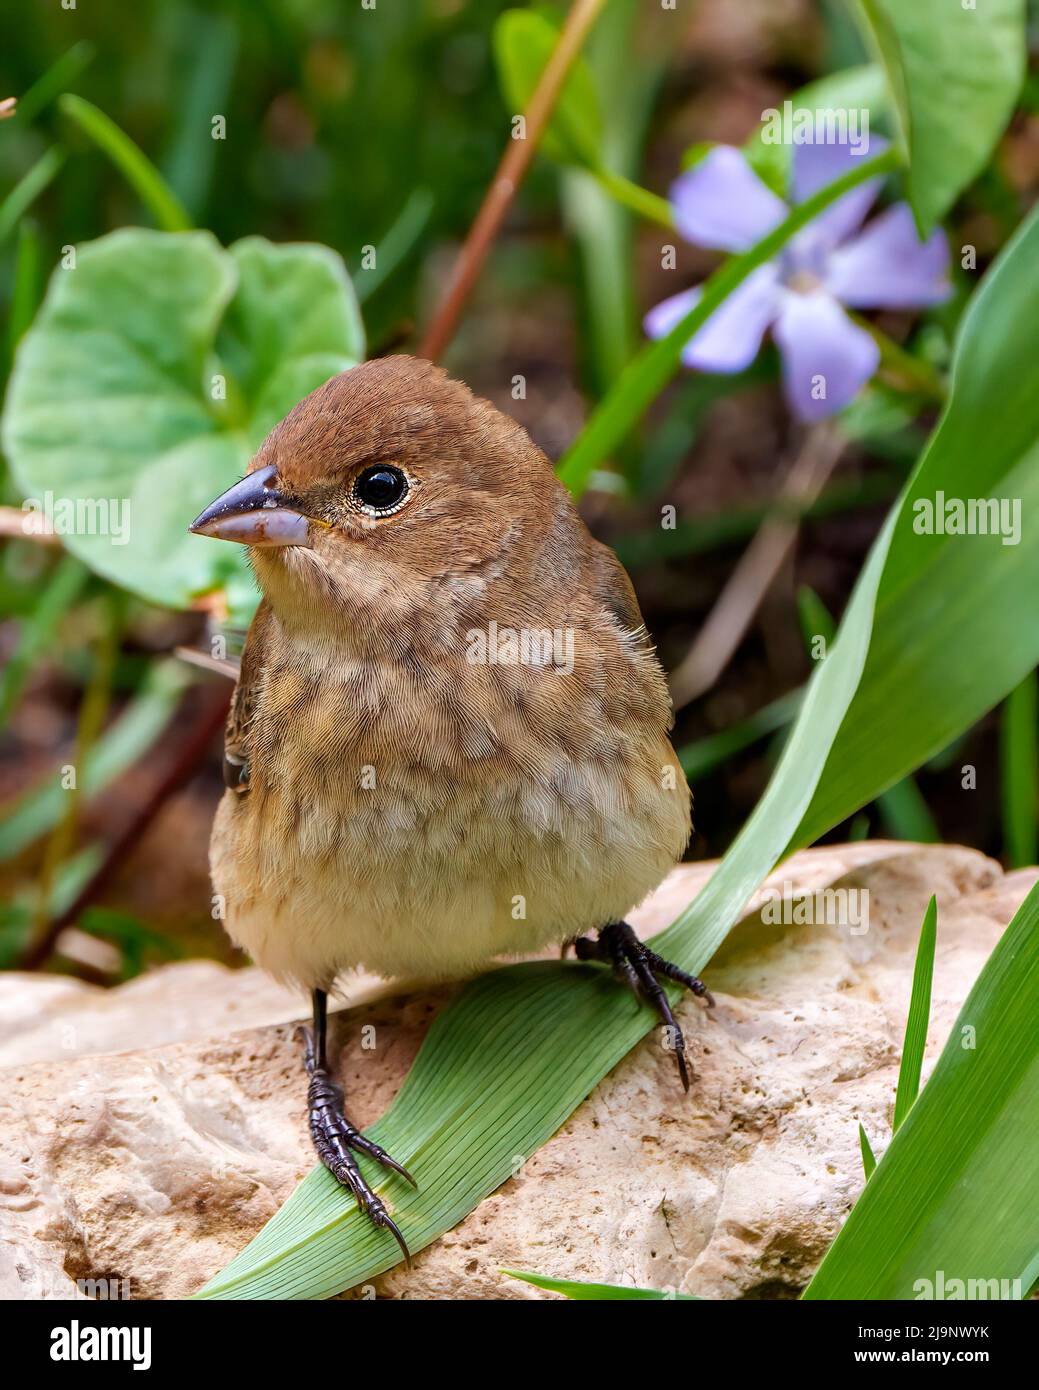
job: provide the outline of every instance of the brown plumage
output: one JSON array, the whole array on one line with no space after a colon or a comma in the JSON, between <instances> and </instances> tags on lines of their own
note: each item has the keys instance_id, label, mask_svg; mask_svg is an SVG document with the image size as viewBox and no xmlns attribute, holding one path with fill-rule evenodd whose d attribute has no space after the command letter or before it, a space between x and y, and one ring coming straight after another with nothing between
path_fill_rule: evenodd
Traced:
<instances>
[{"instance_id":1,"label":"brown plumage","mask_svg":"<svg viewBox=\"0 0 1039 1390\"><path fill-rule=\"evenodd\" d=\"M226 737L231 780L214 825L211 865L231 936L274 974L326 992L343 972L359 965L385 975L457 976L502 955L528 952L618 923L680 857L689 835L689 792L668 738L670 701L628 578L612 553L591 537L544 455L517 424L426 361L395 357L369 362L333 379L303 400L263 443L244 481L200 517L194 529L247 542L264 597L249 632ZM653 994L655 969L617 928L579 953L604 956Z\"/></svg>"}]
</instances>

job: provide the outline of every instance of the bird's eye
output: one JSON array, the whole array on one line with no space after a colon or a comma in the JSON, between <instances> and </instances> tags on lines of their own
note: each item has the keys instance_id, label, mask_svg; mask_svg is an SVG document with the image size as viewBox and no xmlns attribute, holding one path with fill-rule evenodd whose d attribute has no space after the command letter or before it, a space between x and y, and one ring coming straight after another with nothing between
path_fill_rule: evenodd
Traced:
<instances>
[{"instance_id":1,"label":"bird's eye","mask_svg":"<svg viewBox=\"0 0 1039 1390\"><path fill-rule=\"evenodd\" d=\"M407 496L409 488L408 480L402 469L389 465L376 465L366 469L356 478L353 489L355 497L369 511L384 514L397 509Z\"/></svg>"}]
</instances>

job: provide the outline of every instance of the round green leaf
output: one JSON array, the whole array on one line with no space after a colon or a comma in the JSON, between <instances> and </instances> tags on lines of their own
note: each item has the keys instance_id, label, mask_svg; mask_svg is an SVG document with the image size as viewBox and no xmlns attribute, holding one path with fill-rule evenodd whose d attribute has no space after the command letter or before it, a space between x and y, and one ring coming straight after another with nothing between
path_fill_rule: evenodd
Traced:
<instances>
[{"instance_id":1,"label":"round green leaf","mask_svg":"<svg viewBox=\"0 0 1039 1390\"><path fill-rule=\"evenodd\" d=\"M213 589L226 589L240 617L251 602L243 549L191 536L185 529L194 515L245 471L249 458L266 433L303 395L364 357L363 331L352 287L339 258L325 247L277 246L252 237L225 251L208 232L170 234L128 228L77 249L74 266L55 270L44 305L19 349L4 413L3 442L15 478L32 504L50 512L67 548L103 576L157 603L181 608Z\"/></svg>"}]
</instances>

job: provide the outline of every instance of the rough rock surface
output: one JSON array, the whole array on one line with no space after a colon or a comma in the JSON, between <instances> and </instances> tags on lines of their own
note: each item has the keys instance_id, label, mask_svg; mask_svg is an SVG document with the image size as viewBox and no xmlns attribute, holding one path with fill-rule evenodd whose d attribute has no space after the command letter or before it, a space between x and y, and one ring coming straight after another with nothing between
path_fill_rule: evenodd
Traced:
<instances>
[{"instance_id":1,"label":"rough rock surface","mask_svg":"<svg viewBox=\"0 0 1039 1390\"><path fill-rule=\"evenodd\" d=\"M869 891L868 931L823 925L770 925L761 918L762 890L706 972L718 1005L710 1016L692 999L680 1009L698 1079L686 1098L655 1032L624 1060L523 1170L441 1240L376 1282L378 1296L405 1298L551 1298L500 1274L502 1265L579 1279L672 1288L714 1298L790 1297L805 1285L862 1187L856 1124L861 1120L878 1153L886 1145L919 924L932 891L939 900L939 932L926 1075L984 961L1035 878L1036 870L1004 875L997 864L967 849L868 843L803 852L786 863L764 887L802 894L832 885ZM312 1164L303 1108L304 1086L291 1020L303 1012L295 999L257 973L197 963L171 966L107 993L65 979L0 976L0 1298L76 1298L84 1280L116 1280L113 1292L136 1298L180 1298L198 1288L254 1235ZM361 980L335 1020L352 1114L367 1124L388 1105L447 991L388 987ZM641 931L655 933L700 889L713 865L678 869L635 916ZM377 1047L361 1050L360 1025L375 1024Z\"/></svg>"}]
</instances>

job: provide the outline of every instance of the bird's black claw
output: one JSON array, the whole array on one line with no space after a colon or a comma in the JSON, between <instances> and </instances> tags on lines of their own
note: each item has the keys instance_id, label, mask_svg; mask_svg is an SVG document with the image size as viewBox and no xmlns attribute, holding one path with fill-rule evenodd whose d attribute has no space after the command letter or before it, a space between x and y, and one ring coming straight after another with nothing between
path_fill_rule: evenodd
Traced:
<instances>
[{"instance_id":1,"label":"bird's black claw","mask_svg":"<svg viewBox=\"0 0 1039 1390\"><path fill-rule=\"evenodd\" d=\"M668 1031L668 1038L684 1089L690 1090L690 1073L683 1034L673 1015L667 995L656 976L662 976L684 986L712 1007L715 1001L703 982L660 956L641 942L631 926L625 922L616 922L601 929L597 940L578 938L574 944L577 959L599 961L611 965L616 976L630 987L638 997L644 999L656 1009L662 1024Z\"/></svg>"},{"instance_id":2,"label":"bird's black claw","mask_svg":"<svg viewBox=\"0 0 1039 1390\"><path fill-rule=\"evenodd\" d=\"M352 1147L366 1153L383 1165L401 1175L412 1187L417 1189L417 1182L408 1170L388 1154L384 1148L361 1133L355 1131L352 1143Z\"/></svg>"},{"instance_id":3,"label":"bird's black claw","mask_svg":"<svg viewBox=\"0 0 1039 1390\"><path fill-rule=\"evenodd\" d=\"M393 1235L410 1265L410 1253L401 1231L390 1216L383 1200L372 1189L361 1172L354 1154L358 1152L365 1153L407 1180L413 1187L418 1186L411 1174L379 1145L359 1131L344 1114L342 1090L326 1069L317 1063L313 1032L308 1028L303 1028L304 1064L310 1078L308 1090L309 1126L314 1146L320 1160L338 1182L353 1194L359 1207L375 1225L385 1228Z\"/></svg>"}]
</instances>

